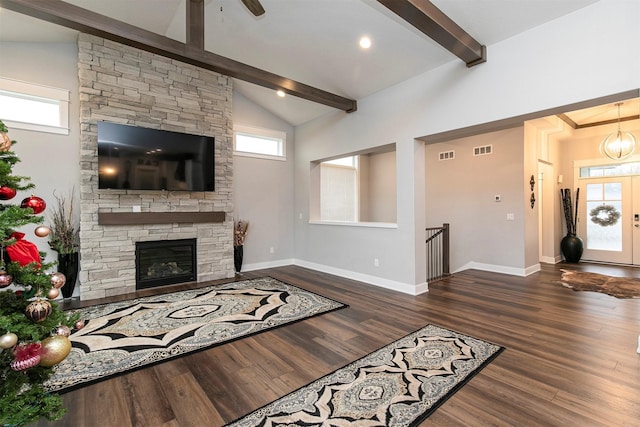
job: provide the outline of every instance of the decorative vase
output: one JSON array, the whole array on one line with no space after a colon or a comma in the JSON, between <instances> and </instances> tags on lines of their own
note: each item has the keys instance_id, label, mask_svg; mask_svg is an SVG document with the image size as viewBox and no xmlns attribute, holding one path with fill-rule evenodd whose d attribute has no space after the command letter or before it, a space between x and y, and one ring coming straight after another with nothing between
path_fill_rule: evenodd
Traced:
<instances>
[{"instance_id":1,"label":"decorative vase","mask_svg":"<svg viewBox=\"0 0 640 427\"><path fill-rule=\"evenodd\" d=\"M242 267L243 257L243 247L244 246L240 245L238 246L234 246L234 264L236 273L240 273Z\"/></svg>"},{"instance_id":2,"label":"decorative vase","mask_svg":"<svg viewBox=\"0 0 640 427\"><path fill-rule=\"evenodd\" d=\"M72 298L77 278L79 267L79 252L69 254L58 254L58 272L63 273L66 278L65 284L61 289L64 299Z\"/></svg>"},{"instance_id":3,"label":"decorative vase","mask_svg":"<svg viewBox=\"0 0 640 427\"><path fill-rule=\"evenodd\" d=\"M578 263L582 255L584 245L582 239L578 237L574 234L567 234L561 241L561 251L564 257L567 262Z\"/></svg>"}]
</instances>

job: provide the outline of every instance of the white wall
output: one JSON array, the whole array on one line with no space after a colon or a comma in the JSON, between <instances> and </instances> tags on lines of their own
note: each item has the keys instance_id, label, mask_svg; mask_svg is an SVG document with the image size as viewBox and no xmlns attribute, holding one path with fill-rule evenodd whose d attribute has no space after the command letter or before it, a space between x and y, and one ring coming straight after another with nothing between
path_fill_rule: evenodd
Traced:
<instances>
[{"instance_id":1,"label":"white wall","mask_svg":"<svg viewBox=\"0 0 640 427\"><path fill-rule=\"evenodd\" d=\"M449 222L452 252L451 257L451 270L456 271L481 265L501 268L508 272L521 271L525 266L525 257L523 243L526 211L523 206L522 176L524 172L523 163L523 127L506 130L426 146L426 215L428 227L436 227ZM492 155L473 156L473 147L492 145ZM439 161L439 152L455 150L455 159ZM513 220L507 220L507 214L513 214ZM500 196L500 202L495 201L496 196Z\"/></svg>"},{"instance_id":2,"label":"white wall","mask_svg":"<svg viewBox=\"0 0 640 427\"><path fill-rule=\"evenodd\" d=\"M32 191L18 193L9 203L19 204L25 197L34 194L44 199L49 207L55 206L56 202L53 194L66 195L75 187L75 213L79 215L79 133L77 47L76 43L64 44L0 43L2 58L0 66L0 76L33 83L70 90L69 120L70 130L69 136L15 129L9 129L9 136L19 143L13 148L22 161L14 167L14 174L29 176L36 187ZM47 261L57 260L57 253L49 250L48 239L36 237L33 233L35 226L25 226L22 230L26 234L25 239L36 244L39 250L47 252ZM42 214L47 225L47 216L52 208L47 208Z\"/></svg>"},{"instance_id":3,"label":"white wall","mask_svg":"<svg viewBox=\"0 0 640 427\"><path fill-rule=\"evenodd\" d=\"M361 217L361 221L382 222L395 223L397 214L396 191L397 186L396 179L396 158L395 151L365 155L368 160L369 166L369 173L367 178L368 198L368 202L367 219Z\"/></svg>"},{"instance_id":4,"label":"white wall","mask_svg":"<svg viewBox=\"0 0 640 427\"><path fill-rule=\"evenodd\" d=\"M294 134L292 126L255 104L239 93L233 92L233 118L234 124L250 126L287 132L286 149L287 161L271 160L239 156L235 155L233 161L234 176L233 185L235 218L249 221L249 230L244 246L243 270L262 268L291 263L294 255L293 242L293 193L294 189L293 168L293 161L295 149Z\"/></svg>"},{"instance_id":5,"label":"white wall","mask_svg":"<svg viewBox=\"0 0 640 427\"><path fill-rule=\"evenodd\" d=\"M296 219L296 255L300 263L327 271L346 272L370 282L411 292L419 288L424 278L419 249L424 237L424 211L420 212L421 196L424 192L416 178L425 173L415 159L421 155L414 138L539 111L640 88L640 2L622 1L601 1L509 39L488 47L488 62L469 69L457 59L441 67L359 101L358 111L351 114L337 112L296 128L295 204L296 214L302 213L303 220ZM397 142L398 186L398 229L369 229L308 224L309 162L390 142ZM518 251L525 251L525 237L521 234ZM380 258L380 267L373 267L373 257ZM482 253L498 249L489 243Z\"/></svg>"}]
</instances>

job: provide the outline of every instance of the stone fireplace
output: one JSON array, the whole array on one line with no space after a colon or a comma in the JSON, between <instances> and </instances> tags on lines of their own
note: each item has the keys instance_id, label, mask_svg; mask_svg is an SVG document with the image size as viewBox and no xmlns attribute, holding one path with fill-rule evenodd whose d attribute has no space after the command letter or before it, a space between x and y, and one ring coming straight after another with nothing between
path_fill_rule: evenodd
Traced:
<instances>
[{"instance_id":1,"label":"stone fireplace","mask_svg":"<svg viewBox=\"0 0 640 427\"><path fill-rule=\"evenodd\" d=\"M233 277L232 130L232 80L226 76L95 36L80 33L78 44L78 56L81 144L81 185L80 198L81 210L80 299L85 300L135 292L137 288L136 267L136 247L140 242L196 239L194 282ZM215 192L106 190L98 190L97 139L97 122L101 120L139 126L215 137Z\"/></svg>"}]
</instances>

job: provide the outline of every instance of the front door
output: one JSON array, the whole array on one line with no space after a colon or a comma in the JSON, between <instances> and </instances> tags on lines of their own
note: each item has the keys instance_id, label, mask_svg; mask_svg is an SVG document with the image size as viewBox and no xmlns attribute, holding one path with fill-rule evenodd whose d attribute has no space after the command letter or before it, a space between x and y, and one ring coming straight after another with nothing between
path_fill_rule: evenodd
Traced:
<instances>
[{"instance_id":1,"label":"front door","mask_svg":"<svg viewBox=\"0 0 640 427\"><path fill-rule=\"evenodd\" d=\"M592 178L580 180L580 191L578 233L585 243L582 260L627 264L640 264L640 177L623 176L608 178Z\"/></svg>"}]
</instances>

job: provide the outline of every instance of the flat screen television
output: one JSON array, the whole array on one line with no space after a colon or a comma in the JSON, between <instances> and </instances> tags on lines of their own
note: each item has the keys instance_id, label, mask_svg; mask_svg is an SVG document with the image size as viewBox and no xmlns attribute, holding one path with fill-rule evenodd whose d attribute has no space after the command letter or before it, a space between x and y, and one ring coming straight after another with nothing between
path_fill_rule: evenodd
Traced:
<instances>
[{"instance_id":1,"label":"flat screen television","mask_svg":"<svg viewBox=\"0 0 640 427\"><path fill-rule=\"evenodd\" d=\"M203 136L100 121L98 125L98 189L105 189L188 191L214 191L214 138L210 136Z\"/></svg>"}]
</instances>

